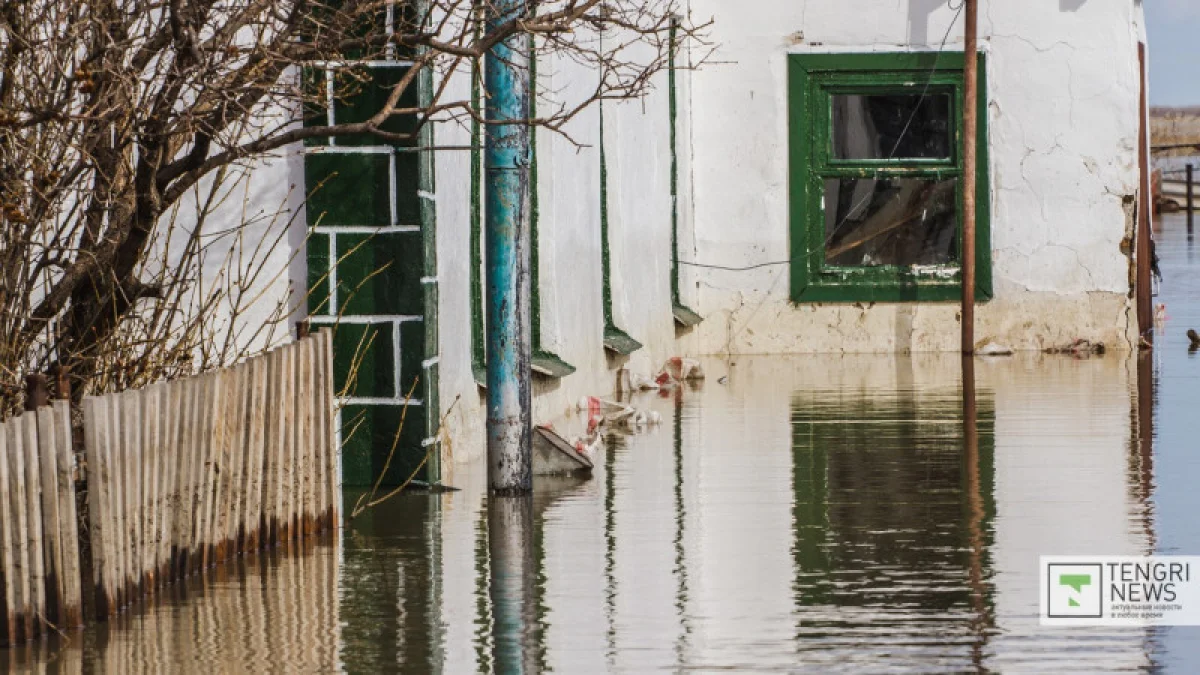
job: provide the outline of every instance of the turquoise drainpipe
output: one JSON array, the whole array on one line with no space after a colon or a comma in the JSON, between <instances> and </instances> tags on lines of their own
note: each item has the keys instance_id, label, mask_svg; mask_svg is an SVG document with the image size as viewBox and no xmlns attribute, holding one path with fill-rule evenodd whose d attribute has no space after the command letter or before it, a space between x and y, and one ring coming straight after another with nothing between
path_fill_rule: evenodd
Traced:
<instances>
[{"instance_id":1,"label":"turquoise drainpipe","mask_svg":"<svg viewBox=\"0 0 1200 675\"><path fill-rule=\"evenodd\" d=\"M493 47L485 57L485 177L486 183L485 238L487 393L487 440L489 489L494 493L506 496L532 492L530 228L531 208L530 170L531 161L530 128L522 122L529 118L530 94L530 35L518 33ZM487 28L489 34L527 11L529 0L494 0ZM496 124L505 121L517 121L511 124Z\"/></svg>"}]
</instances>

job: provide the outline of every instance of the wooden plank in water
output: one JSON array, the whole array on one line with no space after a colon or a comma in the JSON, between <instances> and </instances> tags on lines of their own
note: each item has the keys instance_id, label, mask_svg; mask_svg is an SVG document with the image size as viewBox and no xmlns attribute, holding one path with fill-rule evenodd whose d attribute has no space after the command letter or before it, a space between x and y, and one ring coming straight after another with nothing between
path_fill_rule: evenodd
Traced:
<instances>
[{"instance_id":1,"label":"wooden plank in water","mask_svg":"<svg viewBox=\"0 0 1200 675\"><path fill-rule=\"evenodd\" d=\"M230 422L236 398L231 370L222 370L215 373L219 395L211 431L213 444L212 503L212 515L209 525L211 555L209 565L223 561L227 552L226 533L229 516L230 494L228 482L232 471L231 460L231 426Z\"/></svg>"},{"instance_id":2,"label":"wooden plank in water","mask_svg":"<svg viewBox=\"0 0 1200 675\"><path fill-rule=\"evenodd\" d=\"M158 511L156 507L156 493L157 477L154 470L158 431L159 414L156 389L146 388L140 392L139 401L140 406L141 458L139 469L142 487L140 509L142 516L140 524L140 536L142 548L140 576L143 593L148 596L154 594L157 547L156 531Z\"/></svg>"},{"instance_id":3,"label":"wooden plank in water","mask_svg":"<svg viewBox=\"0 0 1200 675\"><path fill-rule=\"evenodd\" d=\"M62 622L64 590L63 557L63 542L61 538L61 518L59 512L57 433L54 410L51 406L42 406L36 412L35 426L39 467L40 494L41 500L40 507L43 538L43 559L45 579L45 620L57 628Z\"/></svg>"},{"instance_id":4,"label":"wooden plank in water","mask_svg":"<svg viewBox=\"0 0 1200 675\"><path fill-rule=\"evenodd\" d=\"M313 440L314 464L313 476L315 493L315 525L317 529L329 528L329 513L331 502L327 460L328 449L327 444L329 419L323 410L326 402L324 391L325 383L324 345L328 331L322 329L311 337L311 357L313 366L312 389L311 399L313 404L314 417Z\"/></svg>"},{"instance_id":5,"label":"wooden plank in water","mask_svg":"<svg viewBox=\"0 0 1200 675\"><path fill-rule=\"evenodd\" d=\"M187 394L186 419L181 434L181 461L184 480L180 497L182 505L179 526L181 530L180 577L185 577L194 571L197 565L199 508L198 503L199 491L197 485L200 470L201 454L198 442L198 430L201 423L203 406L204 384L202 378L195 377L182 381Z\"/></svg>"},{"instance_id":6,"label":"wooden plank in water","mask_svg":"<svg viewBox=\"0 0 1200 675\"><path fill-rule=\"evenodd\" d=\"M244 518L246 493L244 482L244 475L246 467L248 403L247 399L248 383L248 364L244 362L233 370L236 396L234 401L231 419L233 430L231 445L233 471L230 482L230 503L231 515L227 528L229 554L233 556L241 552L243 539L242 523Z\"/></svg>"},{"instance_id":7,"label":"wooden plank in water","mask_svg":"<svg viewBox=\"0 0 1200 675\"><path fill-rule=\"evenodd\" d=\"M140 390L132 390L121 393L123 418L122 437L125 448L124 464L125 496L125 534L129 542L129 553L126 563L126 578L129 589L127 604L132 604L142 593L142 557L144 546L141 540L143 516L141 507L143 487L141 480L142 435Z\"/></svg>"},{"instance_id":8,"label":"wooden plank in water","mask_svg":"<svg viewBox=\"0 0 1200 675\"><path fill-rule=\"evenodd\" d=\"M246 481L245 550L254 551L260 547L263 510L262 490L265 476L264 455L266 416L266 357L259 356L249 362L248 409L247 462Z\"/></svg>"},{"instance_id":9,"label":"wooden plank in water","mask_svg":"<svg viewBox=\"0 0 1200 675\"><path fill-rule=\"evenodd\" d=\"M155 443L153 467L155 490L155 497L153 505L155 512L153 570L156 590L168 584L170 516L169 500L172 489L172 477L168 470L168 460L173 451L171 439L173 433L172 420L172 407L170 399L170 385L164 381L151 386L157 407L156 422L158 430Z\"/></svg>"},{"instance_id":10,"label":"wooden plank in water","mask_svg":"<svg viewBox=\"0 0 1200 675\"><path fill-rule=\"evenodd\" d=\"M82 626L82 571L79 554L79 533L75 483L76 457L72 440L73 433L70 402L65 400L57 400L53 405L56 434L58 505L60 524L60 539L62 543L62 565L63 613L60 620L60 628L68 630Z\"/></svg>"},{"instance_id":11,"label":"wooden plank in water","mask_svg":"<svg viewBox=\"0 0 1200 675\"><path fill-rule=\"evenodd\" d=\"M279 529L280 482L279 478L282 470L280 460L282 437L281 398L282 392L280 383L282 370L281 351L275 350L266 355L266 371L267 393L265 404L264 472L263 499L264 509L262 523L263 530L261 536L266 546L274 545L278 541Z\"/></svg>"},{"instance_id":12,"label":"wooden plank in water","mask_svg":"<svg viewBox=\"0 0 1200 675\"><path fill-rule=\"evenodd\" d=\"M92 560L92 590L96 618L103 621L113 613L116 604L111 571L113 567L111 516L108 502L110 497L110 485L107 479L108 465L106 454L109 430L106 398L86 397L83 401L84 423L84 441L88 487L87 495L89 524L88 535Z\"/></svg>"},{"instance_id":13,"label":"wooden plank in water","mask_svg":"<svg viewBox=\"0 0 1200 675\"><path fill-rule=\"evenodd\" d=\"M113 556L111 567L115 582L116 612L124 608L128 601L128 576L129 540L126 527L127 513L126 493L128 488L125 470L126 458L126 448L123 436L123 400L119 394L111 394L107 396L108 402L107 412L109 420L108 443L108 455L109 473L106 477L111 496L111 513Z\"/></svg>"},{"instance_id":14,"label":"wooden plank in water","mask_svg":"<svg viewBox=\"0 0 1200 675\"><path fill-rule=\"evenodd\" d=\"M27 413L20 417L24 456L29 538L29 553L32 623L31 636L40 636L45 632L44 619L46 612L44 541L41 512L40 468L37 435L37 420L35 414Z\"/></svg>"},{"instance_id":15,"label":"wooden plank in water","mask_svg":"<svg viewBox=\"0 0 1200 675\"><path fill-rule=\"evenodd\" d=\"M320 358L322 365L323 382L318 393L320 401L320 413L324 420L324 435L322 439L323 455L325 462L325 475L328 487L329 501L327 519L331 527L337 529L340 525L341 500L340 481L340 465L339 458L341 450L338 443L339 431L337 427L340 421L337 406L332 350L333 329L323 328L318 333L321 340Z\"/></svg>"},{"instance_id":16,"label":"wooden plank in water","mask_svg":"<svg viewBox=\"0 0 1200 675\"><path fill-rule=\"evenodd\" d=\"M283 349L283 370L282 391L283 429L284 433L282 463L283 467L282 486L282 516L281 539L289 543L296 533L295 523L297 510L296 471L296 448L297 442L295 404L296 360L293 345L289 345Z\"/></svg>"},{"instance_id":17,"label":"wooden plank in water","mask_svg":"<svg viewBox=\"0 0 1200 675\"><path fill-rule=\"evenodd\" d=\"M9 497L15 490L9 467L8 429L6 424L0 424L0 578L3 584L3 610L0 614L0 637L7 647L18 643L17 630L17 596L15 587L17 583L17 568L15 564L15 546L14 542L16 517Z\"/></svg>"},{"instance_id":18,"label":"wooden plank in water","mask_svg":"<svg viewBox=\"0 0 1200 675\"><path fill-rule=\"evenodd\" d=\"M593 469L593 463L586 457L580 454L566 441L553 431L544 427L535 427L533 434L533 475L576 474L589 474Z\"/></svg>"},{"instance_id":19,"label":"wooden plank in water","mask_svg":"<svg viewBox=\"0 0 1200 675\"><path fill-rule=\"evenodd\" d=\"M302 539L312 531L310 518L313 493L309 472L311 459L312 437L312 405L310 376L310 338L304 338L293 344L292 349L296 358L294 405L296 429L296 479L294 483L297 496L297 517L296 521L297 537Z\"/></svg>"},{"instance_id":20,"label":"wooden plank in water","mask_svg":"<svg viewBox=\"0 0 1200 675\"><path fill-rule=\"evenodd\" d=\"M222 414L222 391L220 373L213 372L205 376L207 396L205 402L204 417L200 432L204 457L203 466L203 475L200 483L202 508L201 547L201 569L207 569L212 565L215 554L215 541L213 536L216 517L216 472L218 468L218 419Z\"/></svg>"},{"instance_id":21,"label":"wooden plank in water","mask_svg":"<svg viewBox=\"0 0 1200 675\"><path fill-rule=\"evenodd\" d=\"M32 605L30 580L32 576L30 558L29 541L28 504L26 492L24 440L21 417L8 420L7 429L9 455L12 462L10 466L14 489L8 494L15 518L14 539L15 584L17 624L17 641L22 642L30 638Z\"/></svg>"},{"instance_id":22,"label":"wooden plank in water","mask_svg":"<svg viewBox=\"0 0 1200 675\"><path fill-rule=\"evenodd\" d=\"M164 547L164 578L167 584L172 583L177 579L181 540L179 523L183 506L180 497L183 480L183 464L181 460L184 455L181 440L181 431L186 413L185 385L183 381L166 382L164 412L167 420L166 427L164 461L164 469L167 485L164 506L165 520L163 534L165 540Z\"/></svg>"}]
</instances>

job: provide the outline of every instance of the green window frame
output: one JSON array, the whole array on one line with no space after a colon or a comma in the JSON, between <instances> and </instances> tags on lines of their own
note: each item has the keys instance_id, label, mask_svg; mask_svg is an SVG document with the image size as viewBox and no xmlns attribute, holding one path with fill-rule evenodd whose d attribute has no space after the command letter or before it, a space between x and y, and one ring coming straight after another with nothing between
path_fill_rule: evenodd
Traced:
<instances>
[{"instance_id":1,"label":"green window frame","mask_svg":"<svg viewBox=\"0 0 1200 675\"><path fill-rule=\"evenodd\" d=\"M793 302L947 302L961 299L961 272L958 264L910 266L890 265L868 266L831 265L826 260L826 227L823 183L829 179L907 178L945 180L962 176L963 53L911 53L791 54L788 59L789 117L791 298ZM951 157L940 159L840 159L832 151L832 96L840 94L925 94L932 93L950 94ZM982 302L992 297L986 79L986 58L979 55L979 115L976 228L976 299ZM958 260L962 260L962 180L956 187Z\"/></svg>"}]
</instances>

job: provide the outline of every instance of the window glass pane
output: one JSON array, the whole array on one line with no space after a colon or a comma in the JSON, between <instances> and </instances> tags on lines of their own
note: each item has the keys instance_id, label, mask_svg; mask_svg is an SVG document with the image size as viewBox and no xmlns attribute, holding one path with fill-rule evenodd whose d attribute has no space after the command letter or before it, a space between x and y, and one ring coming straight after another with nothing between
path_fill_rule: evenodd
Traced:
<instances>
[{"instance_id":1,"label":"window glass pane","mask_svg":"<svg viewBox=\"0 0 1200 675\"><path fill-rule=\"evenodd\" d=\"M832 127L833 157L839 159L949 159L951 155L951 108L950 95L946 93L930 93L923 96L916 94L832 95Z\"/></svg>"},{"instance_id":2,"label":"window glass pane","mask_svg":"<svg viewBox=\"0 0 1200 675\"><path fill-rule=\"evenodd\" d=\"M826 179L824 191L825 221L825 260L827 264L840 266L929 265L953 263L958 259L957 226L957 178L942 180L910 178L889 178L859 179Z\"/></svg>"}]
</instances>

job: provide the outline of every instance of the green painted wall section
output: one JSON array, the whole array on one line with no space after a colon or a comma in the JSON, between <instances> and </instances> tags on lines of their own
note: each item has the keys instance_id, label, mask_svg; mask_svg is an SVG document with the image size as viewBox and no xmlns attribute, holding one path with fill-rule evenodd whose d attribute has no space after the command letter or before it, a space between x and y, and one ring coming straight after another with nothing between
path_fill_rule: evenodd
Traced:
<instances>
[{"instance_id":1,"label":"green painted wall section","mask_svg":"<svg viewBox=\"0 0 1200 675\"><path fill-rule=\"evenodd\" d=\"M420 481L436 482L440 475L436 442L438 401L438 299L433 161L431 153L420 149L433 146L433 128L424 124L411 142L387 144L372 136L314 140L306 143L305 168L309 296L308 309L312 324L334 326L335 385L343 397L339 417L344 485L351 487L372 485L382 475L384 485L398 485L413 476ZM357 71L361 83L350 87L335 79L339 95L322 109L307 110L305 125L362 121L378 110L396 82L408 72L409 61L375 61ZM433 75L425 69L400 104L412 107L430 98ZM416 115L395 116L384 125L387 131L412 133L418 127ZM322 93L329 77L340 77L329 70L309 69L304 82Z\"/></svg>"}]
</instances>

